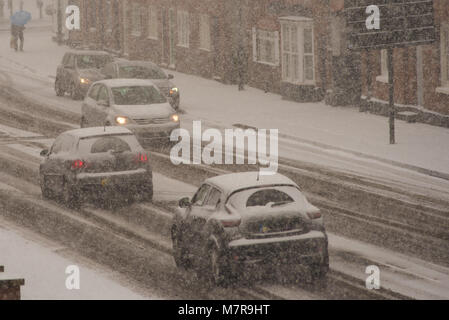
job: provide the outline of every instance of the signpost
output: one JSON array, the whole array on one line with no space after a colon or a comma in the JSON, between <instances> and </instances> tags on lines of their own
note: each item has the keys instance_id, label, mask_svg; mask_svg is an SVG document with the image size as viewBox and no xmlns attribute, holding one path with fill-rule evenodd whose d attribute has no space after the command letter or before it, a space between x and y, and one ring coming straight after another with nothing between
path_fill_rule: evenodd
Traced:
<instances>
[{"instance_id":1,"label":"signpost","mask_svg":"<svg viewBox=\"0 0 449 320\"><path fill-rule=\"evenodd\" d=\"M348 37L348 49L354 50L387 49L388 53L389 100L390 118L389 116L390 136L390 144L395 144L395 121L394 86L393 49L398 47L417 46L431 43L435 41L434 13L433 6L433 0L345 0L344 4L344 8L346 16Z\"/></svg>"}]
</instances>

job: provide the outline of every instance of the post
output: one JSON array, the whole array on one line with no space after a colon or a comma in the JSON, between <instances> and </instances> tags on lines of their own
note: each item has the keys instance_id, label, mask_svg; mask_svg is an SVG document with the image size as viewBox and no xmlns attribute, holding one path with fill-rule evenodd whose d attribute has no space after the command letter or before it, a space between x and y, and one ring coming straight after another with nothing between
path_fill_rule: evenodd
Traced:
<instances>
[{"instance_id":1,"label":"post","mask_svg":"<svg viewBox=\"0 0 449 320\"><path fill-rule=\"evenodd\" d=\"M394 76L393 53L393 49L394 48L390 47L387 49L388 63L388 72L389 94L389 122L390 140L390 144L395 144L395 116L394 93Z\"/></svg>"},{"instance_id":2,"label":"post","mask_svg":"<svg viewBox=\"0 0 449 320\"><path fill-rule=\"evenodd\" d=\"M57 41L58 45L61 45L62 43L63 38L62 29L63 25L62 27L62 7L61 0L58 0L57 5Z\"/></svg>"}]
</instances>

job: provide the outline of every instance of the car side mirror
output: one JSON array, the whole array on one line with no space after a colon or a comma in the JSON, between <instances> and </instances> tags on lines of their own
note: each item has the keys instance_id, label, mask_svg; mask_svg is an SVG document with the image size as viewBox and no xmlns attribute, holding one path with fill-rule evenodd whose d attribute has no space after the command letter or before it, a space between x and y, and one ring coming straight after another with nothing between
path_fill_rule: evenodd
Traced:
<instances>
[{"instance_id":1,"label":"car side mirror","mask_svg":"<svg viewBox=\"0 0 449 320\"><path fill-rule=\"evenodd\" d=\"M174 75L170 74L168 74L168 78L169 80L174 79Z\"/></svg>"},{"instance_id":2,"label":"car side mirror","mask_svg":"<svg viewBox=\"0 0 449 320\"><path fill-rule=\"evenodd\" d=\"M49 154L49 150L47 149L45 149L40 152L40 156L44 157L48 155Z\"/></svg>"},{"instance_id":3,"label":"car side mirror","mask_svg":"<svg viewBox=\"0 0 449 320\"><path fill-rule=\"evenodd\" d=\"M100 106L107 107L111 106L110 105L109 101L105 100L99 100L97 104Z\"/></svg>"},{"instance_id":4,"label":"car side mirror","mask_svg":"<svg viewBox=\"0 0 449 320\"><path fill-rule=\"evenodd\" d=\"M179 202L179 207L182 208L189 208L191 205L190 199L187 197L180 199Z\"/></svg>"}]
</instances>

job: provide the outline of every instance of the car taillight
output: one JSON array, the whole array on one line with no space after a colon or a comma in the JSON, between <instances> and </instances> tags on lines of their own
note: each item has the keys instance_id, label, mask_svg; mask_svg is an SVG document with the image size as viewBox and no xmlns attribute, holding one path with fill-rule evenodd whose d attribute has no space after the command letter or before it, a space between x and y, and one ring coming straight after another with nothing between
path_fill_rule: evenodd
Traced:
<instances>
[{"instance_id":1,"label":"car taillight","mask_svg":"<svg viewBox=\"0 0 449 320\"><path fill-rule=\"evenodd\" d=\"M72 169L77 170L82 168L85 167L86 163L82 160L76 160L72 162L71 167Z\"/></svg>"},{"instance_id":2,"label":"car taillight","mask_svg":"<svg viewBox=\"0 0 449 320\"><path fill-rule=\"evenodd\" d=\"M321 218L321 214L320 211L315 211L313 212L307 212L307 216L311 219L312 219L312 220Z\"/></svg>"},{"instance_id":3,"label":"car taillight","mask_svg":"<svg viewBox=\"0 0 449 320\"><path fill-rule=\"evenodd\" d=\"M236 227L240 226L241 222L241 219L235 219L231 220L221 220L223 227L227 228Z\"/></svg>"},{"instance_id":4,"label":"car taillight","mask_svg":"<svg viewBox=\"0 0 449 320\"><path fill-rule=\"evenodd\" d=\"M138 154L137 157L136 161L140 163L144 163L148 162L148 155L146 154Z\"/></svg>"}]
</instances>

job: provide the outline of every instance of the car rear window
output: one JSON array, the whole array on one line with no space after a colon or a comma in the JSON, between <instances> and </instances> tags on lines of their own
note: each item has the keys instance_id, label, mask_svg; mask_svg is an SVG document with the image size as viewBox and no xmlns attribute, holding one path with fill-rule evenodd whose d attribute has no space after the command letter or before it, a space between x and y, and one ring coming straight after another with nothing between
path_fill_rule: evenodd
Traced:
<instances>
[{"instance_id":1,"label":"car rear window","mask_svg":"<svg viewBox=\"0 0 449 320\"><path fill-rule=\"evenodd\" d=\"M115 105L141 105L158 104L167 102L166 98L153 86L125 86L123 87L116 87L111 89L113 94L114 100Z\"/></svg>"},{"instance_id":2,"label":"car rear window","mask_svg":"<svg viewBox=\"0 0 449 320\"><path fill-rule=\"evenodd\" d=\"M81 69L90 69L95 68L99 69L104 67L107 63L112 62L112 57L107 55L78 55L77 58L77 67Z\"/></svg>"},{"instance_id":3,"label":"car rear window","mask_svg":"<svg viewBox=\"0 0 449 320\"><path fill-rule=\"evenodd\" d=\"M278 208L286 206L293 206L297 209L306 208L308 204L307 200L303 194L294 186L274 186L272 187L266 187L242 190L230 196L227 202L229 204L238 210L250 210L262 207L275 210Z\"/></svg>"},{"instance_id":4,"label":"car rear window","mask_svg":"<svg viewBox=\"0 0 449 320\"><path fill-rule=\"evenodd\" d=\"M107 135L109 136L92 137L84 138L80 140L78 149L82 153L91 153L91 154L111 152L134 152L139 151L142 149L140 145L134 135L119 135L115 136Z\"/></svg>"},{"instance_id":5,"label":"car rear window","mask_svg":"<svg viewBox=\"0 0 449 320\"><path fill-rule=\"evenodd\" d=\"M124 67L120 67L119 72L120 78L126 78L147 79L167 79L166 75L163 71L159 69L142 66L122 66Z\"/></svg>"}]
</instances>

